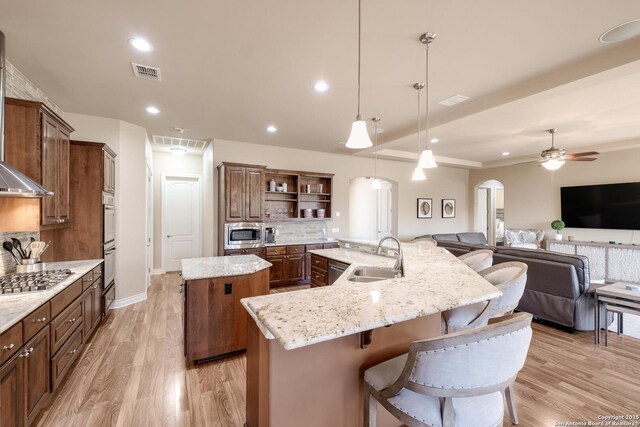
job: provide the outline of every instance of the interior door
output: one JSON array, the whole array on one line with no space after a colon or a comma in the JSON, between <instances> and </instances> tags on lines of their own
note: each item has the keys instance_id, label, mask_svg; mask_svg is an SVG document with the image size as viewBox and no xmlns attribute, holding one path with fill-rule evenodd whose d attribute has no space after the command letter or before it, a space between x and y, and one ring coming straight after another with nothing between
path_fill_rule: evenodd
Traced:
<instances>
[{"instance_id":1,"label":"interior door","mask_svg":"<svg viewBox=\"0 0 640 427\"><path fill-rule=\"evenodd\" d=\"M181 267L181 259L196 258L201 256L201 245L200 240L201 230L200 217L201 219L200 182L199 177L181 177L165 176L163 184L163 207L162 212L164 237L164 271L179 271Z\"/></svg>"},{"instance_id":2,"label":"interior door","mask_svg":"<svg viewBox=\"0 0 640 427\"><path fill-rule=\"evenodd\" d=\"M392 188L383 188L378 190L377 191L377 216L378 221L377 236L378 240L384 237L393 235L392 224L393 217L392 206Z\"/></svg>"}]
</instances>

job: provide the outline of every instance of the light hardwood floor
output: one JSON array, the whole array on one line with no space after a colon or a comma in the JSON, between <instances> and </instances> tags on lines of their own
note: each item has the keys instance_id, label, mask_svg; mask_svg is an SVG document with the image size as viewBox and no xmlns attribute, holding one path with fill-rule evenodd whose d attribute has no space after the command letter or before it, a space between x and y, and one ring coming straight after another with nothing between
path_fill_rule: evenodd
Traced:
<instances>
[{"instance_id":1,"label":"light hardwood floor","mask_svg":"<svg viewBox=\"0 0 640 427\"><path fill-rule=\"evenodd\" d=\"M245 407L245 356L239 356L194 367L185 365L182 343L180 277L175 274L154 277L147 301L113 311L87 346L75 370L53 403L39 420L38 426L243 426ZM571 333L534 323L534 334L526 364L518 377L515 387L521 426L554 426L556 421L598 421L598 415L640 414L640 364L640 340L631 337L610 335L609 347L594 346L592 333ZM510 424L505 413L505 427Z\"/></svg>"}]
</instances>

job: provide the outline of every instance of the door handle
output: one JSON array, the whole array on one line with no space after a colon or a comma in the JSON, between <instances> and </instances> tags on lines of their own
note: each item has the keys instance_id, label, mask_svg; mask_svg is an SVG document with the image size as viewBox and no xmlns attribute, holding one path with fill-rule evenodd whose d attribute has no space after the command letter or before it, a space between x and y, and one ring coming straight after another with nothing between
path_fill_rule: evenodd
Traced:
<instances>
[{"instance_id":1,"label":"door handle","mask_svg":"<svg viewBox=\"0 0 640 427\"><path fill-rule=\"evenodd\" d=\"M167 239L168 238L174 237L171 235L166 235Z\"/></svg>"}]
</instances>

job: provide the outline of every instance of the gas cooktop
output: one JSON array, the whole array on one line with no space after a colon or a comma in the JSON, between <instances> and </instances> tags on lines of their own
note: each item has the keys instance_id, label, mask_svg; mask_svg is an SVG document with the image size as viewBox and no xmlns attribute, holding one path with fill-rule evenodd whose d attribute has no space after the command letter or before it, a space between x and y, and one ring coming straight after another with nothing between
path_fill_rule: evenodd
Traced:
<instances>
[{"instance_id":1,"label":"gas cooktop","mask_svg":"<svg viewBox=\"0 0 640 427\"><path fill-rule=\"evenodd\" d=\"M47 290L68 278L73 272L67 268L63 270L50 270L38 272L13 274L0 277L0 294L11 294Z\"/></svg>"}]
</instances>

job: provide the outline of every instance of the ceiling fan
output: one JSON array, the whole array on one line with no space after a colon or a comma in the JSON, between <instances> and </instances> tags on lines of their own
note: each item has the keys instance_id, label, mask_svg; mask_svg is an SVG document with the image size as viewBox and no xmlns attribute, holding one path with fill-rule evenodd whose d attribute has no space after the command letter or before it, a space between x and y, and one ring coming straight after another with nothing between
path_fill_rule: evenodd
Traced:
<instances>
[{"instance_id":1,"label":"ceiling fan","mask_svg":"<svg viewBox=\"0 0 640 427\"><path fill-rule=\"evenodd\" d=\"M556 148L555 145L554 137L557 132L556 128L545 130L551 134L552 142L551 147L542 151L539 160L542 166L549 170L557 170L567 161L593 161L598 159L594 157L588 157L600 154L600 153L594 151L570 154L566 154L566 150L563 148Z\"/></svg>"}]
</instances>

